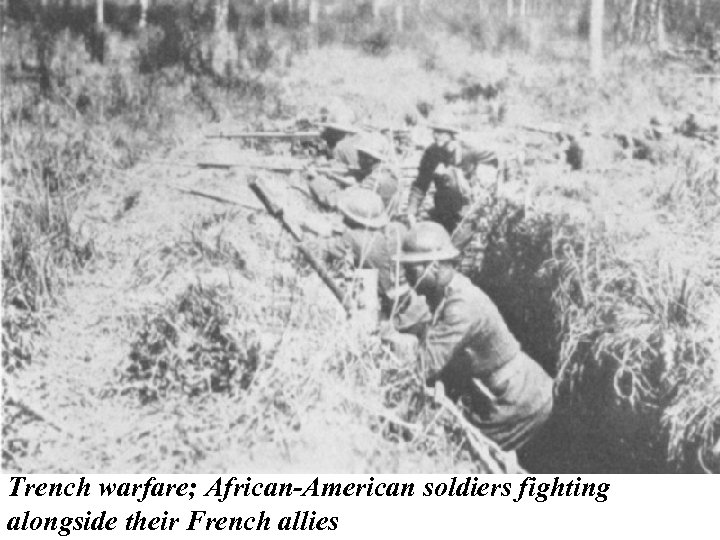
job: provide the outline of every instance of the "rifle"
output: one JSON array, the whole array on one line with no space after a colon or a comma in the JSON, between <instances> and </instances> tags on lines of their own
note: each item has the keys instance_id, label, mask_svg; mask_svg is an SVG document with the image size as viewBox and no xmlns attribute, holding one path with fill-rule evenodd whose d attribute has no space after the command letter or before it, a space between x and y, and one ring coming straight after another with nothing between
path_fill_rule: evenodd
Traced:
<instances>
[{"instance_id":1,"label":"rifle","mask_svg":"<svg viewBox=\"0 0 720 540\"><path fill-rule=\"evenodd\" d=\"M318 139L321 133L320 131L299 131L295 132L275 131L251 131L247 132L233 131L229 131L216 134L210 134L205 137L210 138L239 139L283 140L290 141L300 140L301 141L308 141Z\"/></svg>"},{"instance_id":2,"label":"rifle","mask_svg":"<svg viewBox=\"0 0 720 540\"><path fill-rule=\"evenodd\" d=\"M345 296L333 279L329 276L326 270L323 266L306 246L302 245L302 240L301 231L294 225L284 218L285 210L271 199L266 189L259 178L255 177L249 181L249 187L263 204L270 215L279 221L283 227L291 236L295 241L298 249L325 284L330 290L343 307L348 315L350 315L350 309Z\"/></svg>"},{"instance_id":3,"label":"rifle","mask_svg":"<svg viewBox=\"0 0 720 540\"><path fill-rule=\"evenodd\" d=\"M220 202L244 207L249 209L259 211L264 209L258 205L222 195L205 191L173 185L175 189L183 193L203 197Z\"/></svg>"}]
</instances>

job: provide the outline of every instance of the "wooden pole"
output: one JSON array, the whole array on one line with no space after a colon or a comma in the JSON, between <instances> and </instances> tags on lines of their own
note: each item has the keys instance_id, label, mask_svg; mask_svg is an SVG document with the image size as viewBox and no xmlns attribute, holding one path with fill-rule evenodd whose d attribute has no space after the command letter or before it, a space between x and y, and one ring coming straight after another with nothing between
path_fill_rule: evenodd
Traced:
<instances>
[{"instance_id":1,"label":"wooden pole","mask_svg":"<svg viewBox=\"0 0 720 540\"><path fill-rule=\"evenodd\" d=\"M319 21L319 0L309 0L308 11L308 20L310 27L310 39L312 47L319 47L319 33L318 29Z\"/></svg>"},{"instance_id":2,"label":"wooden pole","mask_svg":"<svg viewBox=\"0 0 720 540\"><path fill-rule=\"evenodd\" d=\"M139 28L142 29L146 27L147 21L147 13L149 5L149 0L140 0L140 13Z\"/></svg>"},{"instance_id":3,"label":"wooden pole","mask_svg":"<svg viewBox=\"0 0 720 540\"><path fill-rule=\"evenodd\" d=\"M96 24L99 30L102 30L104 26L104 0L96 0Z\"/></svg>"},{"instance_id":4,"label":"wooden pole","mask_svg":"<svg viewBox=\"0 0 720 540\"><path fill-rule=\"evenodd\" d=\"M668 49L667 35L665 25L665 2L662 0L658 0L657 5L657 13L656 17L657 31L656 29L657 37L657 44L658 50L663 51L667 51Z\"/></svg>"},{"instance_id":5,"label":"wooden pole","mask_svg":"<svg viewBox=\"0 0 720 540\"><path fill-rule=\"evenodd\" d=\"M396 31L400 33L404 32L404 6L402 0L398 0L395 7L395 15Z\"/></svg>"},{"instance_id":6,"label":"wooden pole","mask_svg":"<svg viewBox=\"0 0 720 540\"><path fill-rule=\"evenodd\" d=\"M272 8L273 4L272 0L265 0L264 5L264 25L266 29L270 28L272 24Z\"/></svg>"},{"instance_id":7,"label":"wooden pole","mask_svg":"<svg viewBox=\"0 0 720 540\"><path fill-rule=\"evenodd\" d=\"M601 76L603 68L603 31L604 9L604 0L592 0L591 6L590 23L590 63L592 76L597 79Z\"/></svg>"}]
</instances>

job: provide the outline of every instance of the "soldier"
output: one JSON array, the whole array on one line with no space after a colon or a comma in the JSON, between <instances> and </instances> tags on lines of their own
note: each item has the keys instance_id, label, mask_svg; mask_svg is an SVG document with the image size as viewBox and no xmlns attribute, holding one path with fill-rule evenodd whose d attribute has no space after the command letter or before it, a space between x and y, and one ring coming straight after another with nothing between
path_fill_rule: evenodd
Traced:
<instances>
[{"instance_id":1,"label":"soldier","mask_svg":"<svg viewBox=\"0 0 720 540\"><path fill-rule=\"evenodd\" d=\"M431 213L431 219L441 224L450 234L462 220L462 210L469 201L470 193L469 187L460 168L462 160L462 147L456 136L460 131L445 119L431 125L434 141L425 151L421 159L417 176L411 187L407 210L408 220L411 225L415 224L423 201L431 183L435 183L434 207Z\"/></svg>"},{"instance_id":2,"label":"soldier","mask_svg":"<svg viewBox=\"0 0 720 540\"><path fill-rule=\"evenodd\" d=\"M398 260L403 264L409 284L426 297L433 318L422 336L419 356L420 364L427 374L427 384L442 382L449 399L462 401L466 406L468 419L505 450L514 450L525 444L549 418L552 407L552 380L540 366L523 352L491 299L464 276L455 271L452 262L459 254L445 229L436 223L424 222L413 227L404 238Z\"/></svg>"},{"instance_id":3,"label":"soldier","mask_svg":"<svg viewBox=\"0 0 720 540\"><path fill-rule=\"evenodd\" d=\"M379 195L361 187L350 187L339 196L338 208L343 215L345 228L341 234L330 239L318 246L324 253L327 260L349 260L354 267L378 269L378 292L383 313L387 316L393 315L398 329L403 330L414 326L421 320L427 320L429 315L425 303L410 291L399 265L393 258L398 254L401 242L406 230L402 224L389 221L385 208ZM398 307L402 303L402 310Z\"/></svg>"},{"instance_id":4,"label":"soldier","mask_svg":"<svg viewBox=\"0 0 720 540\"><path fill-rule=\"evenodd\" d=\"M320 138L326 143L322 153L328 160L334 160L344 167L357 168L357 155L354 147L360 142L361 130L355 126L356 117L353 111L339 98L331 98L327 106L321 108L321 121L318 126L322 128Z\"/></svg>"},{"instance_id":5,"label":"soldier","mask_svg":"<svg viewBox=\"0 0 720 540\"><path fill-rule=\"evenodd\" d=\"M397 174L388 166L387 142L381 134L368 134L357 147L359 166L359 170L356 176L362 186L372 190L379 194L385 206L387 214L391 216L396 213L399 205L399 180Z\"/></svg>"},{"instance_id":6,"label":"soldier","mask_svg":"<svg viewBox=\"0 0 720 540\"><path fill-rule=\"evenodd\" d=\"M361 131L348 123L332 122L319 124L323 129L320 135L321 139L325 142L325 157L347 168L354 169L358 169L358 159L356 147L360 142L362 138Z\"/></svg>"},{"instance_id":7,"label":"soldier","mask_svg":"<svg viewBox=\"0 0 720 540\"><path fill-rule=\"evenodd\" d=\"M309 187L320 206L329 209L338 209L338 201L344 187L358 185L376 192L380 196L388 215L392 216L396 213L398 205L399 181L396 174L386 165L386 156L383 151L385 143L381 136L374 134L365 134L362 140L356 147L358 163L358 169L348 169L345 175L332 173L326 174L313 174L309 181Z\"/></svg>"}]
</instances>

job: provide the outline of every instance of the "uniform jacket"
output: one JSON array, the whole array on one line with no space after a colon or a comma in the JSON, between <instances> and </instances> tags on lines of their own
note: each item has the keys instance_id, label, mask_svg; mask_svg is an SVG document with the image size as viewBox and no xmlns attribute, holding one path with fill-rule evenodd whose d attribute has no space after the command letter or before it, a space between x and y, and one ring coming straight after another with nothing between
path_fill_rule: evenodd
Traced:
<instances>
[{"instance_id":1,"label":"uniform jacket","mask_svg":"<svg viewBox=\"0 0 720 540\"><path fill-rule=\"evenodd\" d=\"M548 418L552 404L552 380L537 363L521 351L520 345L507 327L497 308L490 298L461 274L456 273L446 288L444 296L435 305L431 305L433 319L424 337L420 355L421 365L425 366L429 382L442 381L450 398L462 400L469 408L468 416L482 431L504 448L513 449L522 445Z\"/></svg>"},{"instance_id":2,"label":"uniform jacket","mask_svg":"<svg viewBox=\"0 0 720 540\"><path fill-rule=\"evenodd\" d=\"M368 173L361 172L358 178L361 186L375 191L381 198L389 216L396 214L399 206L399 178L391 168L383 164L379 164Z\"/></svg>"},{"instance_id":3,"label":"uniform jacket","mask_svg":"<svg viewBox=\"0 0 720 540\"><path fill-rule=\"evenodd\" d=\"M360 134L347 136L338 143L333 150L328 152L329 153L328 157L334 160L338 163L350 169L355 169L359 168L357 149L357 145L362 141L362 135Z\"/></svg>"},{"instance_id":4,"label":"uniform jacket","mask_svg":"<svg viewBox=\"0 0 720 540\"><path fill-rule=\"evenodd\" d=\"M401 224L393 222L382 229L376 230L346 227L343 233L327 240L324 249L327 257L334 259L340 259L349 258L355 267L378 269L379 291L382 295L395 286L397 268L393 258L397 253L406 228Z\"/></svg>"},{"instance_id":5,"label":"uniform jacket","mask_svg":"<svg viewBox=\"0 0 720 540\"><path fill-rule=\"evenodd\" d=\"M433 144L426 149L421 159L417 176L411 187L408 205L408 214L417 215L426 194L431 184L435 182L436 186L435 203L435 212L450 214L458 214L465 203L466 195L458 184L459 177L454 181L451 175L439 175L435 173L440 165L449 168L457 168L455 172L459 175L463 174L460 168L462 161L462 147L458 141L452 141L448 146L443 147Z\"/></svg>"},{"instance_id":6,"label":"uniform jacket","mask_svg":"<svg viewBox=\"0 0 720 540\"><path fill-rule=\"evenodd\" d=\"M407 284L405 276L401 269L393 259L397 254L406 229L401 223L391 222L382 230L356 229L347 227L342 234L327 240L324 246L325 256L330 259L348 259L355 267L378 269L378 291L380 295L383 311L387 317L392 313L392 321L398 331L417 335L428 323L430 319L429 310L424 298L417 295L411 290L398 300L388 296L388 292L395 287Z\"/></svg>"}]
</instances>

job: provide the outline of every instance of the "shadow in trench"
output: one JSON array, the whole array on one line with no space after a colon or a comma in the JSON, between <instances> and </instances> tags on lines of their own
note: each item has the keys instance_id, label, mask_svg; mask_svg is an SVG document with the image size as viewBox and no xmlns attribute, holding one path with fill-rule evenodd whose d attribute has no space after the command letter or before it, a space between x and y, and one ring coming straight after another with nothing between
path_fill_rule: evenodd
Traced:
<instances>
[{"instance_id":1,"label":"shadow in trench","mask_svg":"<svg viewBox=\"0 0 720 540\"><path fill-rule=\"evenodd\" d=\"M557 385L553 415L541 432L518 453L521 464L529 471L540 473L648 473L669 472L660 430L658 409L635 410L617 398L613 385L614 370L596 366L597 362L589 361L580 380L570 389ZM544 263L552 258L552 226L527 224L521 212L504 217L500 226L495 226L487 237L481 264L468 273L471 280L488 294L498 307L506 322L526 353L533 358L554 378L557 374L562 338L557 305L553 298L554 286L538 284L536 273ZM577 353L591 355L591 349Z\"/></svg>"}]
</instances>

